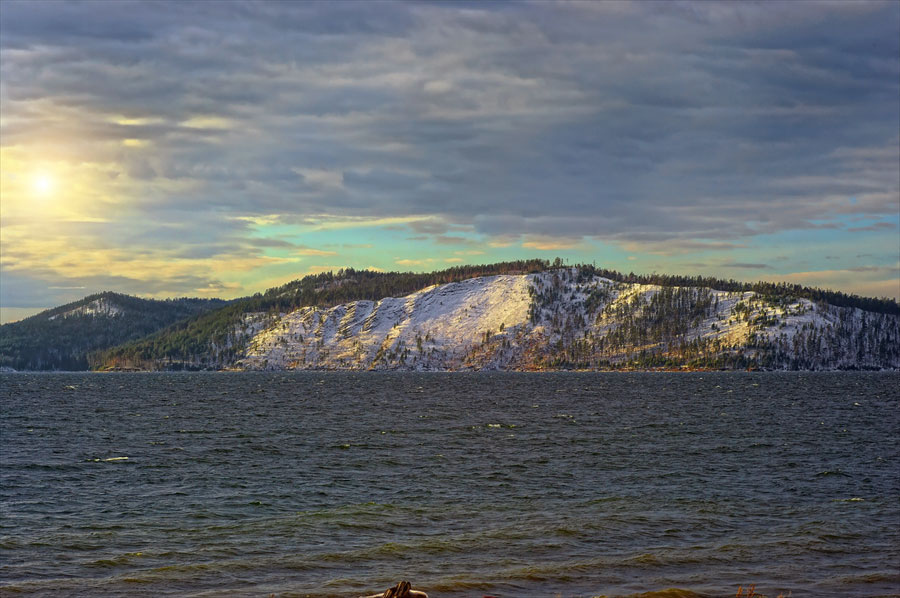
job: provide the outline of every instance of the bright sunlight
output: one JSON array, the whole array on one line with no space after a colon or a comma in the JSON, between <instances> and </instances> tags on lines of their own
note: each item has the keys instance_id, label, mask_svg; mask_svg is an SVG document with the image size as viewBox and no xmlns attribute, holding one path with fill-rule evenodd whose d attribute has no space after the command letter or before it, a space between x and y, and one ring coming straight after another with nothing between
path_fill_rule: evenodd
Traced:
<instances>
[{"instance_id":1,"label":"bright sunlight","mask_svg":"<svg viewBox=\"0 0 900 598\"><path fill-rule=\"evenodd\" d=\"M53 192L54 186L54 182L52 177L46 173L38 173L33 176L31 184L33 193L42 196L48 196Z\"/></svg>"}]
</instances>

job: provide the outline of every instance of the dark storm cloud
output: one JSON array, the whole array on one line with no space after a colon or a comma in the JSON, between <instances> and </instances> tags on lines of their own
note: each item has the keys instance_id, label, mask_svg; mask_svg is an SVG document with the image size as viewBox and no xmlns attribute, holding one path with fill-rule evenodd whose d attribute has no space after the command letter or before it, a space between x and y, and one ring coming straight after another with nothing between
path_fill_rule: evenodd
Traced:
<instances>
[{"instance_id":1,"label":"dark storm cloud","mask_svg":"<svg viewBox=\"0 0 900 598\"><path fill-rule=\"evenodd\" d=\"M282 214L285 221L316 217L431 216L428 233L444 233L448 226L489 236L591 237L618 243L669 243L682 247L740 246L735 240L763 233L834 226L841 214L895 214L900 186L896 156L900 86L900 6L896 3L620 3L521 4L341 3L95 3L6 3L0 21L4 144L40 142L43 136L84 140L72 153L89 160L118 162L124 175L154 185L176 180L193 183L188 190L149 193L135 200L134 212L170 223L189 210L202 224L189 235L209 244L184 250L202 256L234 242L231 216ZM125 138L145 141L145 146L113 150L101 142Z\"/></svg>"}]
</instances>

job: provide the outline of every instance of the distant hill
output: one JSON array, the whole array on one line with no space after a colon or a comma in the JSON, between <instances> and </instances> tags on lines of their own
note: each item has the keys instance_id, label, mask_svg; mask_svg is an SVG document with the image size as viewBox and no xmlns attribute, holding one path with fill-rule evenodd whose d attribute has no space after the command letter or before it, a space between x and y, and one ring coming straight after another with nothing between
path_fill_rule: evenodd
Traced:
<instances>
[{"instance_id":1,"label":"distant hill","mask_svg":"<svg viewBox=\"0 0 900 598\"><path fill-rule=\"evenodd\" d=\"M0 367L22 370L85 370L89 368L88 354L99 349L104 349L144 337L173 323L224 306L226 302L219 299L194 299L150 300L109 292L87 296L78 301L44 311L21 321L0 325Z\"/></svg>"},{"instance_id":2,"label":"distant hill","mask_svg":"<svg viewBox=\"0 0 900 598\"><path fill-rule=\"evenodd\" d=\"M900 369L900 306L894 300L869 298L781 283L746 283L698 277L624 274L587 265L566 267L559 261L530 260L479 266L466 266L424 274L345 270L313 275L187 319L133 342L92 353L88 359L93 369L399 369L432 370L488 369L751 368L792 369Z\"/></svg>"}]
</instances>

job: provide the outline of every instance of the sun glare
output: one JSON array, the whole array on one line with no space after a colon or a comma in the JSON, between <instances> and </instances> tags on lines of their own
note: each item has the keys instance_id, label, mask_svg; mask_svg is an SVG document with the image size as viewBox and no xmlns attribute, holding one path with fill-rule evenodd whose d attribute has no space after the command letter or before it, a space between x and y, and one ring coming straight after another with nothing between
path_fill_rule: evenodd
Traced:
<instances>
[{"instance_id":1,"label":"sun glare","mask_svg":"<svg viewBox=\"0 0 900 598\"><path fill-rule=\"evenodd\" d=\"M43 196L47 196L53 191L54 185L53 179L45 173L35 174L32 180L32 190L38 195Z\"/></svg>"}]
</instances>

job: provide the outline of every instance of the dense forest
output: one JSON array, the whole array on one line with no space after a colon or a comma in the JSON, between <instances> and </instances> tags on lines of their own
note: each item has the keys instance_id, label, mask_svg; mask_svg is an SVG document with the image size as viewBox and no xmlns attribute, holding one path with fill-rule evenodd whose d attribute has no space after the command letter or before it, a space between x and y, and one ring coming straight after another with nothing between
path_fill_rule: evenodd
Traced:
<instances>
[{"instance_id":1,"label":"dense forest","mask_svg":"<svg viewBox=\"0 0 900 598\"><path fill-rule=\"evenodd\" d=\"M171 299L162 301L142 299L118 293L105 292L89 296L81 300L45 311L20 321L0 326L0 366L21 370L86 370L89 366L87 357L90 352L103 349L146 336L177 321L221 307L226 302L216 299Z\"/></svg>"}]
</instances>

